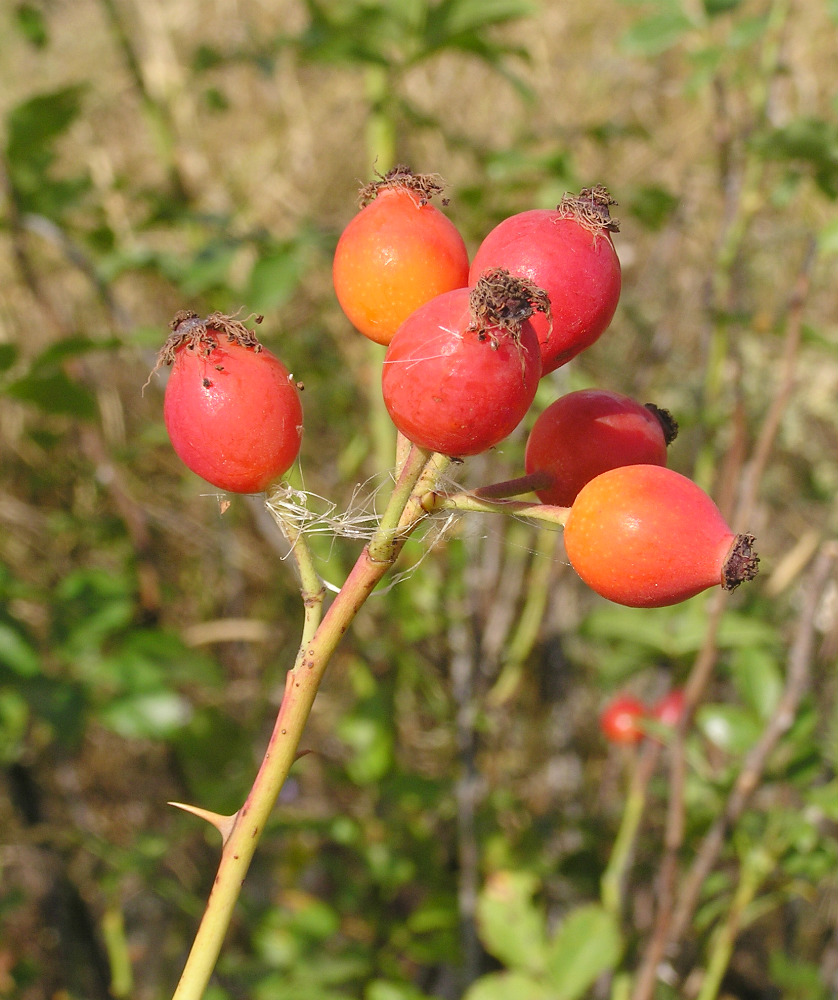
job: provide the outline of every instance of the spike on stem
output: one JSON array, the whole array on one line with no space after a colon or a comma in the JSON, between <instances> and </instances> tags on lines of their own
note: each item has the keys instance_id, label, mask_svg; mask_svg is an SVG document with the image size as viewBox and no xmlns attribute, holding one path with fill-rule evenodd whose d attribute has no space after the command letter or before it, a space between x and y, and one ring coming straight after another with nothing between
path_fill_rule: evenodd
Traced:
<instances>
[{"instance_id":1,"label":"spike on stem","mask_svg":"<svg viewBox=\"0 0 838 1000\"><path fill-rule=\"evenodd\" d=\"M170 800L167 804L198 817L211 824L221 833L223 846L227 843L238 816L238 811L230 815L223 815L192 805Z\"/></svg>"}]
</instances>

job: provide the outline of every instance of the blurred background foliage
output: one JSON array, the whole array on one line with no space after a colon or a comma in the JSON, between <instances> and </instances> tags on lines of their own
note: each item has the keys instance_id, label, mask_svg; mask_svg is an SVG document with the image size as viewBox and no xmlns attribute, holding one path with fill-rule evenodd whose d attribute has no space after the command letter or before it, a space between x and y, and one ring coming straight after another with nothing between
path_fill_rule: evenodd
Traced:
<instances>
[{"instance_id":1,"label":"blurred background foliage","mask_svg":"<svg viewBox=\"0 0 838 1000\"><path fill-rule=\"evenodd\" d=\"M330 290L330 255L362 182L398 161L447 178L448 211L473 251L493 223L519 209L554 206L565 191L604 182L619 202L624 293L614 324L595 347L543 381L534 413L565 391L596 384L668 406L682 426L670 463L708 488L737 527L758 534L762 576L724 602L705 595L676 608L644 613L606 605L583 588L563 559L560 534L475 516L407 549L405 580L373 598L331 666L296 766L253 866L210 998L569 1000L580 997L827 998L838 996L837 586L827 558L836 535L838 352L838 101L836 0L393 0L10 0L0 8L0 830L0 998L160 998L173 990L216 867L217 836L164 803L183 799L223 813L238 808L258 765L296 645L302 610L280 536L257 498L235 498L228 510L174 459L160 419L164 372L141 390L175 310L264 312L261 336L305 384L306 435L294 483L359 519L388 485L394 443L377 392L381 351L351 331ZM666 739L622 752L604 745L596 719L606 697L623 688L650 702L694 677L701 705L678 758ZM500 448L456 470L465 486L519 474L526 425ZM313 539L325 580L339 585L361 542L327 533ZM661 953L661 911L677 925Z\"/></svg>"}]
</instances>

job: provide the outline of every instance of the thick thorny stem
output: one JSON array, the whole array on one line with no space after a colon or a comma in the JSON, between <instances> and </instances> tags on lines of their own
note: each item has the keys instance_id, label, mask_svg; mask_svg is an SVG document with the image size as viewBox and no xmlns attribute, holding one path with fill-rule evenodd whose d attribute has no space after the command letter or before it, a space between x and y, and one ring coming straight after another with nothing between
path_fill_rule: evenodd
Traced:
<instances>
[{"instance_id":1,"label":"thick thorny stem","mask_svg":"<svg viewBox=\"0 0 838 1000\"><path fill-rule=\"evenodd\" d=\"M258 773L246 801L232 821L208 903L173 1000L199 1000L209 983L243 882L259 840L287 775L298 756L298 747L318 689L333 651L372 591L394 563L411 532L425 516L419 504L419 488L424 494L431 485L422 471L440 468L445 462L436 462L426 453L414 448L406 461L377 533L365 548L313 635L301 646L294 666L287 676L284 694L274 729Z\"/></svg>"}]
</instances>

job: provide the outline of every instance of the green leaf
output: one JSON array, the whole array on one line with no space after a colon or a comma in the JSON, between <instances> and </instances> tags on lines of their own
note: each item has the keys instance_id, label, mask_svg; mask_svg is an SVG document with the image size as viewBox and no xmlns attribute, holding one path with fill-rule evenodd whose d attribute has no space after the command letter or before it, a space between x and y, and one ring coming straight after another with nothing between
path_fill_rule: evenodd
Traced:
<instances>
[{"instance_id":1,"label":"green leaf","mask_svg":"<svg viewBox=\"0 0 838 1000\"><path fill-rule=\"evenodd\" d=\"M640 20L625 32L620 41L621 48L630 55L643 56L651 56L658 55L678 44L693 27L691 20L680 10L669 10Z\"/></svg>"},{"instance_id":2,"label":"green leaf","mask_svg":"<svg viewBox=\"0 0 838 1000\"><path fill-rule=\"evenodd\" d=\"M40 659L37 652L18 629L7 623L0 622L0 665L4 666L18 676L27 677L37 676L40 672Z\"/></svg>"},{"instance_id":3,"label":"green leaf","mask_svg":"<svg viewBox=\"0 0 838 1000\"><path fill-rule=\"evenodd\" d=\"M442 0L442 2L430 7L427 14L428 36L435 40L435 45L440 45L458 36L475 35L487 27L502 24L532 15L537 8L526 0Z\"/></svg>"},{"instance_id":4,"label":"green leaf","mask_svg":"<svg viewBox=\"0 0 838 1000\"><path fill-rule=\"evenodd\" d=\"M506 965L539 975L543 973L545 965L546 930L543 912L532 902L538 880L530 873L518 871L501 871L493 874L480 896L477 905L477 918L479 937L488 951Z\"/></svg>"},{"instance_id":5,"label":"green leaf","mask_svg":"<svg viewBox=\"0 0 838 1000\"><path fill-rule=\"evenodd\" d=\"M383 709L375 700L340 719L337 728L337 735L353 750L353 755L346 765L348 774L354 783L361 785L379 781L391 767L393 760L393 736L391 728L391 721Z\"/></svg>"},{"instance_id":6,"label":"green leaf","mask_svg":"<svg viewBox=\"0 0 838 1000\"><path fill-rule=\"evenodd\" d=\"M56 680L40 675L21 682L20 691L28 702L32 715L47 722L54 730L58 741L69 747L76 746L83 735L87 706L85 692L80 685L62 680Z\"/></svg>"},{"instance_id":7,"label":"green leaf","mask_svg":"<svg viewBox=\"0 0 838 1000\"><path fill-rule=\"evenodd\" d=\"M9 384L2 390L6 395L19 401L31 404L50 414L71 416L82 420L95 420L98 411L95 397L89 390L59 370L48 374L32 372Z\"/></svg>"},{"instance_id":8,"label":"green leaf","mask_svg":"<svg viewBox=\"0 0 838 1000\"><path fill-rule=\"evenodd\" d=\"M717 640L719 647L727 649L746 648L757 645L776 647L780 643L776 627L769 621L760 619L748 614L728 610L723 617L719 629Z\"/></svg>"},{"instance_id":9,"label":"green leaf","mask_svg":"<svg viewBox=\"0 0 838 1000\"><path fill-rule=\"evenodd\" d=\"M184 698L173 692L157 691L114 700L99 711L98 717L102 723L122 737L140 739L165 739L181 729L188 723L191 713L191 708Z\"/></svg>"},{"instance_id":10,"label":"green leaf","mask_svg":"<svg viewBox=\"0 0 838 1000\"><path fill-rule=\"evenodd\" d=\"M767 159L791 162L811 172L813 179L823 193L832 199L838 198L838 123L812 117L795 119L786 126L769 130L756 137L753 142L754 148Z\"/></svg>"},{"instance_id":11,"label":"green leaf","mask_svg":"<svg viewBox=\"0 0 838 1000\"><path fill-rule=\"evenodd\" d=\"M19 355L19 351L16 345L4 343L0 345L0 372L6 371L12 367Z\"/></svg>"},{"instance_id":12,"label":"green leaf","mask_svg":"<svg viewBox=\"0 0 838 1000\"><path fill-rule=\"evenodd\" d=\"M71 572L60 581L54 592L55 611L53 629L53 644L61 647L72 659L80 653L99 649L105 639L122 630L132 620L135 609L135 598L131 583L126 577L97 568L80 568Z\"/></svg>"},{"instance_id":13,"label":"green leaf","mask_svg":"<svg viewBox=\"0 0 838 1000\"><path fill-rule=\"evenodd\" d=\"M838 218L827 222L821 229L818 235L818 247L820 254L832 256L838 253Z\"/></svg>"},{"instance_id":14,"label":"green leaf","mask_svg":"<svg viewBox=\"0 0 838 1000\"><path fill-rule=\"evenodd\" d=\"M555 1000L555 993L538 980L522 972L512 971L487 974L474 982L464 995L463 1000Z\"/></svg>"},{"instance_id":15,"label":"green leaf","mask_svg":"<svg viewBox=\"0 0 838 1000\"><path fill-rule=\"evenodd\" d=\"M212 801L215 808L222 812L231 812L237 809L246 794L252 778L250 772L252 749L251 734L228 715L218 708L204 707L196 710L186 726L174 734L171 739L179 770L183 775L193 801Z\"/></svg>"},{"instance_id":16,"label":"green leaf","mask_svg":"<svg viewBox=\"0 0 838 1000\"><path fill-rule=\"evenodd\" d=\"M404 983L398 983L377 979L368 984L364 993L364 1000L433 1000L428 995L420 991L410 984Z\"/></svg>"},{"instance_id":17,"label":"green leaf","mask_svg":"<svg viewBox=\"0 0 838 1000\"><path fill-rule=\"evenodd\" d=\"M50 144L69 127L81 112L81 100L87 85L78 84L35 96L14 107L7 116L7 132L6 153L11 164L26 162L41 162L45 155L51 159Z\"/></svg>"},{"instance_id":18,"label":"green leaf","mask_svg":"<svg viewBox=\"0 0 838 1000\"><path fill-rule=\"evenodd\" d=\"M230 269L240 248L239 242L220 241L208 244L193 259L181 274L178 280L182 293L191 298L227 284Z\"/></svg>"},{"instance_id":19,"label":"green leaf","mask_svg":"<svg viewBox=\"0 0 838 1000\"><path fill-rule=\"evenodd\" d=\"M639 616L632 613L633 609L616 606L603 606L590 613L583 622L582 629L584 634L598 640L606 639L616 643L636 644L641 650L652 650L673 658L690 655L702 647L706 634L706 617L704 604L700 599L671 607L656 609L649 609ZM735 611L728 611L723 618L719 630L718 643L721 648L735 648L756 645L775 645L778 641L776 630L772 624Z\"/></svg>"},{"instance_id":20,"label":"green leaf","mask_svg":"<svg viewBox=\"0 0 838 1000\"><path fill-rule=\"evenodd\" d=\"M754 646L747 646L735 651L732 655L730 668L733 681L742 700L754 714L764 721L771 717L779 700L783 687L783 679L776 658L766 649Z\"/></svg>"},{"instance_id":21,"label":"green leaf","mask_svg":"<svg viewBox=\"0 0 838 1000\"><path fill-rule=\"evenodd\" d=\"M704 11L708 16L712 17L729 12L738 8L741 4L742 0L703 0Z\"/></svg>"},{"instance_id":22,"label":"green leaf","mask_svg":"<svg viewBox=\"0 0 838 1000\"><path fill-rule=\"evenodd\" d=\"M768 15L759 15L753 17L737 19L734 23L725 40L727 48L731 50L739 50L747 48L762 39L769 25Z\"/></svg>"},{"instance_id":23,"label":"green leaf","mask_svg":"<svg viewBox=\"0 0 838 1000\"><path fill-rule=\"evenodd\" d=\"M298 286L301 277L305 270L306 263L298 241L289 241L259 258L253 266L245 293L245 300L250 308L258 312L264 312L282 305L289 300Z\"/></svg>"},{"instance_id":24,"label":"green leaf","mask_svg":"<svg viewBox=\"0 0 838 1000\"><path fill-rule=\"evenodd\" d=\"M18 4L15 10L14 24L28 42L38 49L44 48L49 41L45 20L41 11L30 3L23 2Z\"/></svg>"},{"instance_id":25,"label":"green leaf","mask_svg":"<svg viewBox=\"0 0 838 1000\"><path fill-rule=\"evenodd\" d=\"M60 366L62 362L94 351L113 350L121 346L119 339L96 340L82 336L73 336L54 342L33 359L28 372L2 389L8 396L37 406L46 413L61 414L89 420L97 418L98 410L94 394L79 382L71 378ZM9 353L9 358L12 363L14 359Z\"/></svg>"},{"instance_id":26,"label":"green leaf","mask_svg":"<svg viewBox=\"0 0 838 1000\"><path fill-rule=\"evenodd\" d=\"M583 995L599 976L616 966L622 953L622 943L619 927L614 917L597 904L589 904L575 909L566 917L548 948L547 955L547 973L554 990L550 995L556 1000L576 1000Z\"/></svg>"},{"instance_id":27,"label":"green leaf","mask_svg":"<svg viewBox=\"0 0 838 1000\"><path fill-rule=\"evenodd\" d=\"M307 29L294 40L301 56L323 62L369 63L389 68L394 60L393 46L401 50L404 46L405 25L400 17L391 16L381 5L344 2L330 6L314 0L305 0L309 23Z\"/></svg>"},{"instance_id":28,"label":"green leaf","mask_svg":"<svg viewBox=\"0 0 838 1000\"><path fill-rule=\"evenodd\" d=\"M772 985L781 988L783 1000L826 1000L830 993L825 986L819 965L786 954L775 950L769 955L769 971Z\"/></svg>"},{"instance_id":29,"label":"green leaf","mask_svg":"<svg viewBox=\"0 0 838 1000\"><path fill-rule=\"evenodd\" d=\"M703 735L721 749L730 753L744 753L751 749L758 739L762 731L762 726L752 713L738 706L714 704L700 706L696 714L696 722Z\"/></svg>"},{"instance_id":30,"label":"green leaf","mask_svg":"<svg viewBox=\"0 0 838 1000\"><path fill-rule=\"evenodd\" d=\"M30 718L30 709L24 697L17 691L10 689L0 689L0 762L7 763L14 761L19 757L24 746Z\"/></svg>"},{"instance_id":31,"label":"green leaf","mask_svg":"<svg viewBox=\"0 0 838 1000\"><path fill-rule=\"evenodd\" d=\"M647 228L654 231L660 230L668 220L679 204L679 199L665 188L655 185L649 185L637 189L632 195L628 204L629 212L634 216Z\"/></svg>"},{"instance_id":32,"label":"green leaf","mask_svg":"<svg viewBox=\"0 0 838 1000\"><path fill-rule=\"evenodd\" d=\"M12 109L6 118L7 128L6 157L12 192L20 211L36 213L51 218L58 217L69 207L75 204L90 185L90 178L86 173L74 178L53 179L50 175L50 169L56 158L54 147L55 140L64 133L80 113L84 84L35 96Z\"/></svg>"},{"instance_id":33,"label":"green leaf","mask_svg":"<svg viewBox=\"0 0 838 1000\"><path fill-rule=\"evenodd\" d=\"M52 369L65 360L82 356L89 353L102 350L112 350L121 347L121 342L116 338L110 338L106 340L96 340L79 335L61 339L51 344L38 355L31 363L31 370L42 371Z\"/></svg>"},{"instance_id":34,"label":"green leaf","mask_svg":"<svg viewBox=\"0 0 838 1000\"><path fill-rule=\"evenodd\" d=\"M838 821L838 779L833 779L829 783L810 788L805 791L806 800L807 804L811 805L822 811L826 817L834 823Z\"/></svg>"}]
</instances>

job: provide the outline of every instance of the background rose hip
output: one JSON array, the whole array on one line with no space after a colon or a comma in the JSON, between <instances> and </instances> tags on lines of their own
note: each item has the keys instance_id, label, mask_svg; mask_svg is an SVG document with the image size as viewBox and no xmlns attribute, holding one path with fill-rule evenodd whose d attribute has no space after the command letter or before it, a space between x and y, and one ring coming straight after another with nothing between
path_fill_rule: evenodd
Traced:
<instances>
[{"instance_id":1,"label":"background rose hip","mask_svg":"<svg viewBox=\"0 0 838 1000\"><path fill-rule=\"evenodd\" d=\"M753 536L734 534L710 497L692 481L674 471L655 465L633 465L609 470L587 483L578 495L571 508L564 531L565 545L569 561L581 578L597 593L616 603L634 607L659 607L678 603L716 585L731 589L756 575L758 560L752 550Z\"/></svg>"},{"instance_id":2,"label":"background rose hip","mask_svg":"<svg viewBox=\"0 0 838 1000\"><path fill-rule=\"evenodd\" d=\"M525 455L526 474L545 472L553 479L549 486L535 491L543 503L569 507L583 486L602 472L624 465L635 464L666 465L668 444L677 432L677 426L666 411L643 405L624 395L602 389L586 389L570 393L557 399L539 415L528 437Z\"/></svg>"},{"instance_id":3,"label":"background rose hip","mask_svg":"<svg viewBox=\"0 0 838 1000\"><path fill-rule=\"evenodd\" d=\"M600 715L599 723L601 731L609 742L621 744L632 744L640 742L644 738L643 720L647 714L646 706L638 699L630 695L622 694L615 697L607 703Z\"/></svg>"},{"instance_id":4,"label":"background rose hip","mask_svg":"<svg viewBox=\"0 0 838 1000\"><path fill-rule=\"evenodd\" d=\"M532 209L507 218L486 236L474 256L469 273L469 283L474 284L484 270L500 266L544 289L549 297L552 315L551 322L543 315L532 317L542 351L542 373L547 374L565 363L595 342L611 322L618 303L621 289L621 267L609 233L618 227L609 217L608 206L613 203L603 188L583 189L578 198L566 196L556 210Z\"/></svg>"},{"instance_id":5,"label":"background rose hip","mask_svg":"<svg viewBox=\"0 0 838 1000\"><path fill-rule=\"evenodd\" d=\"M685 704L685 693L683 688L677 687L672 689L660 698L652 708L651 715L663 725L673 728L677 726L684 712Z\"/></svg>"},{"instance_id":6,"label":"background rose hip","mask_svg":"<svg viewBox=\"0 0 838 1000\"><path fill-rule=\"evenodd\" d=\"M477 317L475 293L485 286L481 283L475 290L458 289L439 296L419 308L400 327L388 349L383 366L382 387L385 404L396 427L412 442L432 451L459 457L481 453L501 441L518 425L534 399L541 368L537 338L528 318L500 323L487 316ZM524 317L533 312L525 293L520 291L511 311Z\"/></svg>"},{"instance_id":7,"label":"background rose hip","mask_svg":"<svg viewBox=\"0 0 838 1000\"><path fill-rule=\"evenodd\" d=\"M164 397L164 421L175 451L187 467L217 488L238 493L260 492L282 476L294 462L300 449L303 418L298 390L285 366L269 351L260 346L253 335L243 325L217 314L202 322L193 314L183 313L176 316L171 337L161 352L161 361L173 364Z\"/></svg>"},{"instance_id":8,"label":"background rose hip","mask_svg":"<svg viewBox=\"0 0 838 1000\"><path fill-rule=\"evenodd\" d=\"M467 285L469 262L464 241L453 223L428 200L443 185L430 175L414 175L404 167L396 167L380 180L368 186L363 194L368 201L345 228L338 242L333 262L333 283L338 300L349 321L369 339L384 345L389 343L399 326L416 308L437 295Z\"/></svg>"}]
</instances>

